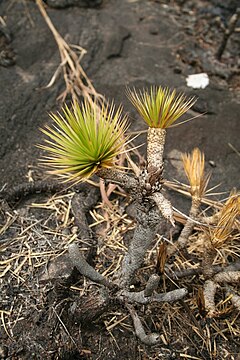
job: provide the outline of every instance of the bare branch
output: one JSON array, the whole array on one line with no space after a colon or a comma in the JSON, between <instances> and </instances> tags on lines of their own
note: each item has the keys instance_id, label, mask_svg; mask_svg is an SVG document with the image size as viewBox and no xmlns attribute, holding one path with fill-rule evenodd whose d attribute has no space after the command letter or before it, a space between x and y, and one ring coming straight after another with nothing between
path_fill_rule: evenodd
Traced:
<instances>
[{"instance_id":1,"label":"bare branch","mask_svg":"<svg viewBox=\"0 0 240 360\"><path fill-rule=\"evenodd\" d=\"M112 182L113 183L118 184L125 189L131 191L131 190L136 192L139 186L139 184L136 178L129 175L123 172L112 169L111 169L102 168L98 170L97 174L99 177Z\"/></svg>"},{"instance_id":2,"label":"bare branch","mask_svg":"<svg viewBox=\"0 0 240 360\"><path fill-rule=\"evenodd\" d=\"M214 299L217 287L217 283L211 280L207 280L204 285L203 295L204 295L205 308L208 313L208 317L214 317L216 314L215 302Z\"/></svg>"},{"instance_id":3,"label":"bare branch","mask_svg":"<svg viewBox=\"0 0 240 360\"><path fill-rule=\"evenodd\" d=\"M152 274L148 280L148 283L147 281L146 287L144 291L144 296L147 297L151 296L153 293L157 288L160 278L160 276L156 274Z\"/></svg>"},{"instance_id":4,"label":"bare branch","mask_svg":"<svg viewBox=\"0 0 240 360\"><path fill-rule=\"evenodd\" d=\"M195 221L199 212L199 210L200 200L192 199L192 203L188 218L183 228L179 237L176 242L172 245L168 246L167 253L169 257L173 255L176 252L185 247L191 234L193 230L195 225Z\"/></svg>"},{"instance_id":5,"label":"bare branch","mask_svg":"<svg viewBox=\"0 0 240 360\"><path fill-rule=\"evenodd\" d=\"M135 332L140 341L146 344L147 345L155 345L159 343L160 342L160 338L159 334L155 333L146 334L140 319L135 310L134 307L128 304L126 304L127 309L128 309L133 321Z\"/></svg>"},{"instance_id":6,"label":"bare branch","mask_svg":"<svg viewBox=\"0 0 240 360\"><path fill-rule=\"evenodd\" d=\"M218 282L219 283L236 283L240 281L240 271L224 271L219 273L214 276L214 281Z\"/></svg>"},{"instance_id":7,"label":"bare branch","mask_svg":"<svg viewBox=\"0 0 240 360\"><path fill-rule=\"evenodd\" d=\"M187 289L183 288L179 289L177 289L166 293L156 294L155 294L151 296L145 296L145 290L138 292L132 292L125 290L121 291L119 294L119 298L125 298L127 302L133 303L135 302L141 304L148 304L156 302L158 303L161 302L173 302L181 299L188 293Z\"/></svg>"},{"instance_id":8,"label":"bare branch","mask_svg":"<svg viewBox=\"0 0 240 360\"><path fill-rule=\"evenodd\" d=\"M73 243L69 245L68 250L70 258L74 266L78 269L80 273L96 283L106 286L108 288L112 288L116 286L112 283L102 275L96 271L93 267L89 265L79 250L78 246L74 243Z\"/></svg>"}]
</instances>

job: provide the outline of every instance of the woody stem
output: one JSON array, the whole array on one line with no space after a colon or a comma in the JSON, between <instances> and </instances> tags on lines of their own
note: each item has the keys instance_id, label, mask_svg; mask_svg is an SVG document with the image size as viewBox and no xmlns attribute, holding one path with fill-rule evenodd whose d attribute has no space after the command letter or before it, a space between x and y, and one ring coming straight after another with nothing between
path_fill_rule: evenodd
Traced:
<instances>
[{"instance_id":1,"label":"woody stem","mask_svg":"<svg viewBox=\"0 0 240 360\"><path fill-rule=\"evenodd\" d=\"M147 140L147 154L148 168L152 168L159 169L163 166L163 156L165 141L166 134L166 130L161 128L153 128L149 127L148 131Z\"/></svg>"}]
</instances>

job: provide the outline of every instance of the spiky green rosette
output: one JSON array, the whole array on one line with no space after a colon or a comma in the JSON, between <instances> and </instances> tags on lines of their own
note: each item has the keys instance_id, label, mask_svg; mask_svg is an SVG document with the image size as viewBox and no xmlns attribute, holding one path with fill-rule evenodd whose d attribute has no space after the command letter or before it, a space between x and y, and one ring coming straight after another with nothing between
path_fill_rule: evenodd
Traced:
<instances>
[{"instance_id":1,"label":"spiky green rosette","mask_svg":"<svg viewBox=\"0 0 240 360\"><path fill-rule=\"evenodd\" d=\"M149 127L148 132L148 145L147 154L148 166L161 167L163 162L163 153L166 133L166 129L175 123L178 118L188 111L195 102L194 98L187 99L183 94L176 95L176 90L170 90L169 88L155 87L151 87L150 92L145 90L137 93L135 89L132 91L128 89L128 95L130 100Z\"/></svg>"},{"instance_id":2,"label":"spiky green rosette","mask_svg":"<svg viewBox=\"0 0 240 360\"><path fill-rule=\"evenodd\" d=\"M48 153L41 159L41 163L49 168L49 173L62 177L64 181L78 182L89 177L94 173L101 169L116 167L116 157L124 151L124 145L127 139L124 136L128 126L126 116L122 116L122 109L120 106L116 111L113 104L102 105L101 107L91 105L86 101L80 105L75 102L70 110L66 104L61 113L50 115L54 123L52 127L46 126L41 131L48 137L45 141L46 145L38 145Z\"/></svg>"}]
</instances>

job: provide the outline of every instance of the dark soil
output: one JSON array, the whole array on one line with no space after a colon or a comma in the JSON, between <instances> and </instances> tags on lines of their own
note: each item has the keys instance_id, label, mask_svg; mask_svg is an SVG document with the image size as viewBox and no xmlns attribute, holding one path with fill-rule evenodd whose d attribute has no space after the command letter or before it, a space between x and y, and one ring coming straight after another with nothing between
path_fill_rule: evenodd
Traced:
<instances>
[{"instance_id":1,"label":"dark soil","mask_svg":"<svg viewBox=\"0 0 240 360\"><path fill-rule=\"evenodd\" d=\"M49 5L59 8L47 8L48 13L59 32L72 44L78 44L88 50L81 63L97 90L108 98L123 103L125 111L130 112L131 130L142 130L144 126L126 98L125 93L126 86L140 88L156 85L175 87L189 95L196 95L199 99L192 112L192 116L203 115L188 123L170 130L168 134L165 155L165 178L185 181L181 163L181 152L190 151L197 146L206 154L207 169L212 171L211 187L220 184L216 191L228 191L239 185L239 105L240 99L239 36L237 32L232 34L220 61L216 60L215 55L223 39L223 29L236 9L238 2L232 0L220 5L218 1L154 1L106 0L99 6L100 1L76 1L49 1ZM126 320L127 325L115 327L111 334L106 329L106 323L114 316L118 319L126 313L117 306L88 323L79 320L80 316L73 310L81 307L79 293L70 289L73 284L80 288L83 281L77 272L69 271L63 280L39 281L42 270L41 266L37 275L29 273L24 284L16 278L15 284L11 281L1 289L0 310L18 309L11 324L12 334L7 334L2 325L0 336L0 359L184 359L184 353L193 359L239 359L239 338L222 335L213 339L212 346L217 343L217 350L206 348L196 335L190 328L196 325L195 317L186 305L181 304L183 320L176 316L171 335L159 347L151 349L140 344L133 333L130 319ZM46 112L59 110L58 96L64 88L64 82L60 77L53 87L44 90L60 62L57 46L34 1L1 1L0 12L7 26L0 27L0 132L0 188L2 192L11 192L12 187L32 179L39 180L45 176L36 164L41 152L35 145L41 141L41 133L37 129L50 120ZM47 225L55 229L59 227L58 219L50 217L48 210L29 209L29 203L43 201L44 194L31 196L18 204L14 199L15 207L21 215L0 241L0 245L9 241L9 254L15 254L11 245L23 225L27 227L37 220L48 221ZM168 325L168 316L175 311L174 305L164 304L155 309L139 309L145 313L147 330L164 332ZM210 77L210 84L206 89L194 90L186 86L186 76L205 71ZM187 205L178 195L172 194L174 205L185 211ZM5 224L9 212L14 217L14 210L4 203L1 224ZM96 240L93 233L91 246L87 249L90 261L94 261L94 256L91 252ZM64 250L55 237L51 246ZM145 142L144 136L139 136L137 143ZM161 319L153 324L154 315Z\"/></svg>"}]
</instances>

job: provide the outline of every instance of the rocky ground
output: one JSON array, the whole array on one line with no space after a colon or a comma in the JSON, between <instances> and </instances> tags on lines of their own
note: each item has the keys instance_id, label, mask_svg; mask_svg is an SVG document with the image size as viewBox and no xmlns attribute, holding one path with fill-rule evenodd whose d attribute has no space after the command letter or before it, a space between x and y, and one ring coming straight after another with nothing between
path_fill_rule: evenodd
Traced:
<instances>
[{"instance_id":1,"label":"rocky ground","mask_svg":"<svg viewBox=\"0 0 240 360\"><path fill-rule=\"evenodd\" d=\"M205 153L208 168L212 173L210 186L220 185L215 191L229 191L234 187L238 187L240 157L239 150L239 88L240 84L239 55L239 21L230 37L220 60L216 55L223 41L224 31L237 7L237 1L228 1L220 6L218 1L140 1L136 0L74 1L48 1L47 10L49 15L59 32L69 43L79 45L88 51L80 62L97 91L118 104L122 103L125 111L129 113L132 131L144 130L144 126L125 95L126 86L140 88L156 85L169 86L199 98L190 115L198 117L192 121L171 129L168 133L165 154L165 177L170 180L174 178L185 181L181 163L181 152L190 151L197 146ZM11 1L0 2L0 86L1 90L0 105L0 186L2 194L8 192L16 185L46 177L36 163L42 151L34 145L42 141L39 127L50 121L47 113L61 108L57 98L64 89L64 81L60 76L52 87L45 89L60 62L57 45L34 1ZM8 325L1 327L2 344L0 358L7 358L7 350L11 359L86 359L152 359L183 358L186 353L193 359L237 359L237 340L217 351L215 357L210 355L214 353L213 349L196 349L196 339L174 340L174 332L163 347L149 350L140 346L127 326L117 329L113 336L107 331L103 321L81 332L76 326L71 334L72 319L66 324L67 332L62 330L58 340L47 339L60 326L53 312L49 315L46 309L56 305L56 296L65 301L68 295L58 290L56 295L48 283L40 300L37 286L33 295L29 294L37 302L35 310L29 317L16 322L13 333L7 335ZM210 79L209 87L195 90L186 86L186 76L206 71ZM185 210L187 204L177 195L172 195L181 210ZM145 141L143 134L136 141L139 145ZM18 223L18 237L24 229ZM37 219L48 216L39 212ZM23 327L30 330L22 336ZM75 346L77 340L81 339L81 345ZM27 218L29 214L23 213L22 217ZM41 304L45 307L40 314ZM68 339L64 345L64 336ZM159 312L165 313L162 307ZM144 154L144 146L140 151ZM40 320L36 320L37 312Z\"/></svg>"}]
</instances>

